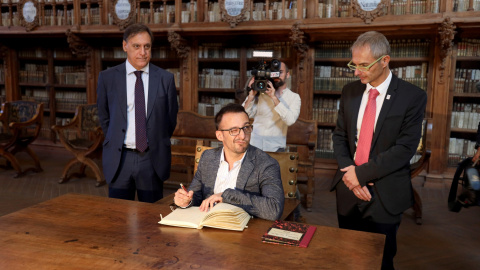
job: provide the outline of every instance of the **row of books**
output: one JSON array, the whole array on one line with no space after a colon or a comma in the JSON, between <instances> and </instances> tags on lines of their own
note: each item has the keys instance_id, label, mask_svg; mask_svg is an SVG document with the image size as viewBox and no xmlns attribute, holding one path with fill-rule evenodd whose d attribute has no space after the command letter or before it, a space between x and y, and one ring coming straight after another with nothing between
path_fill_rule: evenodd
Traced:
<instances>
[{"instance_id":1,"label":"row of books","mask_svg":"<svg viewBox=\"0 0 480 270\"><path fill-rule=\"evenodd\" d=\"M47 72L45 71L36 71L20 70L19 73L19 81L22 83L46 83L47 81Z\"/></svg>"},{"instance_id":2,"label":"row of books","mask_svg":"<svg viewBox=\"0 0 480 270\"><path fill-rule=\"evenodd\" d=\"M152 59L168 59L177 58L176 51L172 50L170 46L161 46L157 47L153 47L151 54L152 55ZM124 51L122 47L103 47L101 51L101 58L105 58L107 59L111 58L116 59L126 59L127 55L125 51Z\"/></svg>"},{"instance_id":3,"label":"row of books","mask_svg":"<svg viewBox=\"0 0 480 270\"><path fill-rule=\"evenodd\" d=\"M451 127L453 128L476 129L480 120L480 104L470 103L462 103L454 102L452 111L451 120Z\"/></svg>"},{"instance_id":4,"label":"row of books","mask_svg":"<svg viewBox=\"0 0 480 270\"><path fill-rule=\"evenodd\" d=\"M455 72L455 78L460 78L472 80L480 80L480 69L461 69L457 68Z\"/></svg>"},{"instance_id":5,"label":"row of books","mask_svg":"<svg viewBox=\"0 0 480 270\"><path fill-rule=\"evenodd\" d=\"M428 56L429 52L429 40L424 40L418 39L414 40L408 39L403 39L399 40L390 40L391 52L391 57L424 57ZM351 53L349 49L353 43L348 41L325 41L317 46L315 52L315 58L351 58Z\"/></svg>"},{"instance_id":6,"label":"row of books","mask_svg":"<svg viewBox=\"0 0 480 270\"><path fill-rule=\"evenodd\" d=\"M73 9L69 9L65 11L62 6L58 6L56 10L55 11L51 9L45 9L44 12L43 19L39 22L41 23L38 24L47 26L60 25L73 25L74 23L74 19L75 15ZM66 18L65 16L66 13Z\"/></svg>"},{"instance_id":7,"label":"row of books","mask_svg":"<svg viewBox=\"0 0 480 270\"><path fill-rule=\"evenodd\" d=\"M100 8L98 7L90 7L90 17L89 14L89 10L87 9L81 9L80 12L80 24L83 25L99 25L101 24L100 17Z\"/></svg>"},{"instance_id":8,"label":"row of books","mask_svg":"<svg viewBox=\"0 0 480 270\"><path fill-rule=\"evenodd\" d=\"M225 45L221 43L204 43L204 44L198 46L198 57L201 58L206 58L210 59L215 58L239 58L240 54L238 48L225 48Z\"/></svg>"},{"instance_id":9,"label":"row of books","mask_svg":"<svg viewBox=\"0 0 480 270\"><path fill-rule=\"evenodd\" d=\"M147 24L151 23L155 24L166 23L174 23L175 21L175 6L173 5L166 5L166 9L165 7L166 12L164 12L163 6L156 7L153 8L152 13L150 8L140 8L139 21L139 22Z\"/></svg>"},{"instance_id":10,"label":"row of books","mask_svg":"<svg viewBox=\"0 0 480 270\"><path fill-rule=\"evenodd\" d=\"M199 84L199 88L218 88L233 89L240 88L240 75L238 70L222 69L210 69L204 68L206 69L202 69L198 76Z\"/></svg>"},{"instance_id":11,"label":"row of books","mask_svg":"<svg viewBox=\"0 0 480 270\"><path fill-rule=\"evenodd\" d=\"M468 11L470 7L470 0L454 0L453 7L453 11L456 12L461 12ZM480 1L478 0L473 0L472 2L473 2L472 8L476 11L480 10Z\"/></svg>"},{"instance_id":12,"label":"row of books","mask_svg":"<svg viewBox=\"0 0 480 270\"><path fill-rule=\"evenodd\" d=\"M330 123L336 123L338 115L339 106L340 104L340 100L339 98L335 99L329 98L319 98L315 97L313 103L313 119L319 121L317 122Z\"/></svg>"},{"instance_id":13,"label":"row of books","mask_svg":"<svg viewBox=\"0 0 480 270\"><path fill-rule=\"evenodd\" d=\"M290 42L267 42L269 43L264 43L252 44L250 48L247 49L246 56L248 58L253 58L253 51L256 50L272 50L273 52L273 57L276 58L288 58L293 55L291 55L291 46Z\"/></svg>"},{"instance_id":14,"label":"row of books","mask_svg":"<svg viewBox=\"0 0 480 270\"><path fill-rule=\"evenodd\" d=\"M424 14L428 11L432 13L439 13L439 1L437 0L431 0L430 2L430 6L427 6L427 1L423 1L422 0L418 1L411 1L410 8L410 14ZM402 15L407 14L407 2L401 0L399 1L394 1L390 4L391 14L394 15Z\"/></svg>"},{"instance_id":15,"label":"row of books","mask_svg":"<svg viewBox=\"0 0 480 270\"><path fill-rule=\"evenodd\" d=\"M56 99L56 109L59 111L67 111L74 112L79 105L87 104L87 100L85 95L85 97L81 99L70 99L66 98L62 99Z\"/></svg>"},{"instance_id":16,"label":"row of books","mask_svg":"<svg viewBox=\"0 0 480 270\"><path fill-rule=\"evenodd\" d=\"M331 159L335 158L333 154L333 144L332 135L333 131L334 130L330 129L318 128L317 138L316 157L318 158L322 158Z\"/></svg>"},{"instance_id":17,"label":"row of books","mask_svg":"<svg viewBox=\"0 0 480 270\"><path fill-rule=\"evenodd\" d=\"M314 92L319 91L341 91L345 85L354 81L358 80L358 78L354 77L332 78L319 78L315 77L314 80Z\"/></svg>"},{"instance_id":18,"label":"row of books","mask_svg":"<svg viewBox=\"0 0 480 270\"><path fill-rule=\"evenodd\" d=\"M453 137L449 139L448 162L449 166L457 166L459 162L468 157L472 157L475 153L475 151L474 147L476 143L475 141L471 141L466 139L456 138Z\"/></svg>"},{"instance_id":19,"label":"row of books","mask_svg":"<svg viewBox=\"0 0 480 270\"><path fill-rule=\"evenodd\" d=\"M403 79L412 78L427 78L427 71L428 63L424 62L420 65L416 65L401 67L392 68L391 70L393 74L394 74L398 77Z\"/></svg>"},{"instance_id":20,"label":"row of books","mask_svg":"<svg viewBox=\"0 0 480 270\"><path fill-rule=\"evenodd\" d=\"M322 66L316 65L314 68L314 76L315 78L319 77L336 78L351 77L355 77L354 72L354 71L347 67L324 66Z\"/></svg>"},{"instance_id":21,"label":"row of books","mask_svg":"<svg viewBox=\"0 0 480 270\"><path fill-rule=\"evenodd\" d=\"M480 56L480 39L462 39L457 45L457 56ZM478 10L480 9L476 9L474 10ZM477 2L480 3L480 1Z\"/></svg>"},{"instance_id":22,"label":"row of books","mask_svg":"<svg viewBox=\"0 0 480 270\"><path fill-rule=\"evenodd\" d=\"M165 70L173 74L174 75L175 85L178 89L180 86L180 69L178 68L168 68Z\"/></svg>"},{"instance_id":23,"label":"row of books","mask_svg":"<svg viewBox=\"0 0 480 270\"><path fill-rule=\"evenodd\" d=\"M479 89L477 85L478 85L480 81L478 80L469 80L461 78L455 78L454 81L454 86L453 91L456 93L479 93Z\"/></svg>"},{"instance_id":24,"label":"row of books","mask_svg":"<svg viewBox=\"0 0 480 270\"><path fill-rule=\"evenodd\" d=\"M212 98L214 99L214 103L210 102L205 103L203 102L199 102L198 105L198 112L200 115L209 116L215 116L219 111L224 106L229 103L234 103L235 101L234 99L222 98Z\"/></svg>"},{"instance_id":25,"label":"row of books","mask_svg":"<svg viewBox=\"0 0 480 270\"><path fill-rule=\"evenodd\" d=\"M78 85L86 85L86 73L85 66L56 66L54 67L55 71L55 83L59 84Z\"/></svg>"}]
</instances>

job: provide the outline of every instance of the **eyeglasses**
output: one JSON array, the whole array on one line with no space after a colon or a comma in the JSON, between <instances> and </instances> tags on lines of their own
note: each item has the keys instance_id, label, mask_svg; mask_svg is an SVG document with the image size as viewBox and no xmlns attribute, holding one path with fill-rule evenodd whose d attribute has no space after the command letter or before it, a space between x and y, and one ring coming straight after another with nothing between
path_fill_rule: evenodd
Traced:
<instances>
[{"instance_id":1,"label":"eyeglasses","mask_svg":"<svg viewBox=\"0 0 480 270\"><path fill-rule=\"evenodd\" d=\"M382 55L382 56L369 65L367 66L357 66L352 64L352 59L347 65L350 69L354 71L358 69L359 71L366 72L364 71L369 71L370 68L384 57L387 55Z\"/></svg>"},{"instance_id":2,"label":"eyeglasses","mask_svg":"<svg viewBox=\"0 0 480 270\"><path fill-rule=\"evenodd\" d=\"M220 130L221 131L228 131L231 136L236 136L240 134L240 130L244 130L242 131L246 134L250 134L253 130L253 125L247 125L241 128L233 127L235 128Z\"/></svg>"}]
</instances>

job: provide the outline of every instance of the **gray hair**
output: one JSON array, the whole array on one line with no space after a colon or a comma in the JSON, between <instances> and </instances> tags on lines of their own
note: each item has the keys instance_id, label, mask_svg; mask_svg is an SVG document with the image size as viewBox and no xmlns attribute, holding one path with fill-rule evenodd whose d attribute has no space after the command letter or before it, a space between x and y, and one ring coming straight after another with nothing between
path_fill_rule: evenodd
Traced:
<instances>
[{"instance_id":1,"label":"gray hair","mask_svg":"<svg viewBox=\"0 0 480 270\"><path fill-rule=\"evenodd\" d=\"M374 31L370 31L360 35L351 47L350 50L353 51L353 49L360 48L360 47L369 46L373 57L378 58L384 55L390 55L390 45L388 41L384 35L378 32Z\"/></svg>"}]
</instances>

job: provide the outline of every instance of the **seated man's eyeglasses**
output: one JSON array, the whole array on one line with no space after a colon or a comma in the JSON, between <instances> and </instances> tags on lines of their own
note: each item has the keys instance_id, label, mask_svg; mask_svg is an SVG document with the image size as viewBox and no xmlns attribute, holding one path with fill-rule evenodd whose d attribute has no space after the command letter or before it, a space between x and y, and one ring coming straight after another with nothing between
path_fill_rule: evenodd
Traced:
<instances>
[{"instance_id":1,"label":"seated man's eyeglasses","mask_svg":"<svg viewBox=\"0 0 480 270\"><path fill-rule=\"evenodd\" d=\"M253 125L247 125L241 128L233 127L235 128L225 129L220 129L220 131L228 131L231 136L236 136L240 134L240 130L243 130L245 134L249 134L251 133L253 129Z\"/></svg>"},{"instance_id":2,"label":"seated man's eyeglasses","mask_svg":"<svg viewBox=\"0 0 480 270\"><path fill-rule=\"evenodd\" d=\"M357 66L352 64L352 59L347 65L350 69L354 71L358 69L360 71L364 72L369 71L370 68L384 57L387 55L382 55L381 57L376 60L372 63L367 66Z\"/></svg>"}]
</instances>

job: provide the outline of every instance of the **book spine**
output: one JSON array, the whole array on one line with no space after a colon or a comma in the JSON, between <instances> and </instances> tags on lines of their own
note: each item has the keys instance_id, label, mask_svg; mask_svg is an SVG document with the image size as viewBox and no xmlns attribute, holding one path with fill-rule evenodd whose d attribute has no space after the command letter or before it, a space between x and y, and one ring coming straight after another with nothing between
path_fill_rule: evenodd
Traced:
<instances>
[{"instance_id":1,"label":"book spine","mask_svg":"<svg viewBox=\"0 0 480 270\"><path fill-rule=\"evenodd\" d=\"M309 226L308 230L307 231L301 241L299 245L301 247L302 247L306 248L310 242L317 228L314 226Z\"/></svg>"}]
</instances>

